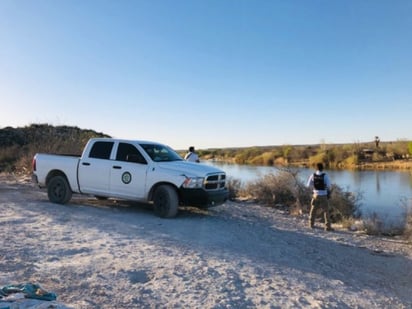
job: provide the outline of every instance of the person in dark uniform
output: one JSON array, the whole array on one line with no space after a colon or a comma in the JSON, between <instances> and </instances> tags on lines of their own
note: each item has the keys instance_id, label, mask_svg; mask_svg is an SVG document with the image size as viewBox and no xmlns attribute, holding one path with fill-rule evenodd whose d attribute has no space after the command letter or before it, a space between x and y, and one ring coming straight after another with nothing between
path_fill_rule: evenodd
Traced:
<instances>
[{"instance_id":1,"label":"person in dark uniform","mask_svg":"<svg viewBox=\"0 0 412 309\"><path fill-rule=\"evenodd\" d=\"M307 183L307 187L312 189L313 193L311 202L311 206L309 216L309 227L314 229L314 226L317 210L320 209L322 210L324 216L325 226L325 231L332 231L330 215L329 208L329 201L328 201L331 190L331 182L328 174L323 171L323 163L317 163L317 168L316 172L312 174L309 178Z\"/></svg>"}]
</instances>

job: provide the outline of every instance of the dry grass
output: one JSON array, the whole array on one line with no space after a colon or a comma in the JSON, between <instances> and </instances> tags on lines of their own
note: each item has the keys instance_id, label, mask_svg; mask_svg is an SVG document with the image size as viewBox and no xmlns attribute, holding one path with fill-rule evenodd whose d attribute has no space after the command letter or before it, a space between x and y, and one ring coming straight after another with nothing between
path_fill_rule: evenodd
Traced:
<instances>
[{"instance_id":1,"label":"dry grass","mask_svg":"<svg viewBox=\"0 0 412 309\"><path fill-rule=\"evenodd\" d=\"M367 215L363 215L363 228L367 234L374 235L381 235L390 236L403 235L408 242L412 242L412 200L405 198L401 200L401 206L403 209L403 214L398 217L393 218L389 218L386 216L381 214L373 213Z\"/></svg>"},{"instance_id":2,"label":"dry grass","mask_svg":"<svg viewBox=\"0 0 412 309\"><path fill-rule=\"evenodd\" d=\"M291 214L300 214L308 212L311 198L311 193L302 181L298 179L298 172L287 169L279 169L276 173L268 174L242 187L239 187L236 192L238 198L240 197L252 199L259 203L272 207L286 207ZM344 190L334 184L330 202L332 210L331 215L332 222L341 222L358 216L358 211L362 194L354 194Z\"/></svg>"},{"instance_id":3,"label":"dry grass","mask_svg":"<svg viewBox=\"0 0 412 309\"><path fill-rule=\"evenodd\" d=\"M244 193L251 197L258 202L267 205L276 206L274 205L280 204L288 206L291 206L295 204L299 198L299 189L300 185L296 183L296 180L293 174L283 171L279 171L277 174L273 173L265 175L253 182L247 184L245 187Z\"/></svg>"},{"instance_id":4,"label":"dry grass","mask_svg":"<svg viewBox=\"0 0 412 309\"><path fill-rule=\"evenodd\" d=\"M311 193L297 177L297 173L283 168L276 173L268 174L250 183L243 185L239 180L233 179L229 182L230 195L232 199L239 198L247 198L270 207L279 207L286 208L290 214L301 214L307 212L309 209ZM383 235L387 236L404 235L407 240L412 242L412 211L397 220L389 220L380 216L375 213L360 218L360 207L363 196L362 192L352 193L334 184L330 199L331 211L331 218L332 222L341 224L343 228L362 230L371 235Z\"/></svg>"},{"instance_id":5,"label":"dry grass","mask_svg":"<svg viewBox=\"0 0 412 309\"><path fill-rule=\"evenodd\" d=\"M280 207L288 209L290 214L301 214L307 212L309 209L311 193L298 178L298 173L287 169L282 169L274 173L265 175L254 181L243 185L239 180L233 179L229 181L230 195L232 199L239 198L247 198L270 207ZM412 242L412 205L408 205L406 200L403 202L405 206L405 215L400 218L391 220L382 217L375 213L369 215L365 215L361 218L360 208L363 197L362 192L353 193L334 184L330 198L331 212L331 218L332 222L341 224L343 228L352 229L360 229L371 235L383 235L387 236L404 235L407 240Z\"/></svg>"},{"instance_id":6,"label":"dry grass","mask_svg":"<svg viewBox=\"0 0 412 309\"><path fill-rule=\"evenodd\" d=\"M363 217L363 227L365 232L370 235L381 235L390 236L403 235L405 231L405 220L404 218L397 220L390 220L379 215L375 213Z\"/></svg>"},{"instance_id":7,"label":"dry grass","mask_svg":"<svg viewBox=\"0 0 412 309\"><path fill-rule=\"evenodd\" d=\"M241 195L242 188L242 184L241 180L234 178L230 177L232 178L229 178L227 184L229 192L229 198L230 200L234 200L235 199Z\"/></svg>"},{"instance_id":8,"label":"dry grass","mask_svg":"<svg viewBox=\"0 0 412 309\"><path fill-rule=\"evenodd\" d=\"M360 216L360 210L361 202L363 198L363 194L360 192L355 193L344 189L334 184L332 186L332 193L329 202L331 206L331 216L332 222L343 222L352 218L356 218Z\"/></svg>"},{"instance_id":9,"label":"dry grass","mask_svg":"<svg viewBox=\"0 0 412 309\"><path fill-rule=\"evenodd\" d=\"M412 243L412 212L409 212L409 213L406 218L404 233L405 238L408 242Z\"/></svg>"}]
</instances>

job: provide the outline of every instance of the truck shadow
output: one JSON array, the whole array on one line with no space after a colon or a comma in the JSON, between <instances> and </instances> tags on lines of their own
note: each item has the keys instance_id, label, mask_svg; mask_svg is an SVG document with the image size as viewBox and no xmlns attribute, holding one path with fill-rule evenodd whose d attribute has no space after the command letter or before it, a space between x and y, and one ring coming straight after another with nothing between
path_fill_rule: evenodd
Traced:
<instances>
[{"instance_id":1,"label":"truck shadow","mask_svg":"<svg viewBox=\"0 0 412 309\"><path fill-rule=\"evenodd\" d=\"M97 208L106 208L122 210L122 211L139 214L140 213L150 214L156 216L153 209L153 205L151 203L147 203L132 201L110 198L107 199L97 198L93 196L79 196L73 197L68 205L87 206ZM181 218L186 218L204 216L209 216L210 214L208 209L199 208L190 206L179 206L179 210L176 217Z\"/></svg>"}]
</instances>

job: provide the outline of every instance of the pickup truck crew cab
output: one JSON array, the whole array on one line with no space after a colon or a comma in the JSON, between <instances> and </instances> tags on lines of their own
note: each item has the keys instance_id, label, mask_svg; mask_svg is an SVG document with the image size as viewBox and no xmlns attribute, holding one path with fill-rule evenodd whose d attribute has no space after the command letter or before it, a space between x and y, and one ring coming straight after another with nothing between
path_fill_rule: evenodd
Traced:
<instances>
[{"instance_id":1,"label":"pickup truck crew cab","mask_svg":"<svg viewBox=\"0 0 412 309\"><path fill-rule=\"evenodd\" d=\"M70 201L73 193L93 195L99 198L115 198L152 203L156 214L161 217L173 217L177 214L179 205L187 205L205 208L218 205L224 203L228 196L225 172L212 166L184 161L176 152L169 147L155 142L101 138L92 138L86 145L81 156L45 154L39 153L33 157L33 180L41 189L46 187L50 202L64 204Z\"/></svg>"}]
</instances>

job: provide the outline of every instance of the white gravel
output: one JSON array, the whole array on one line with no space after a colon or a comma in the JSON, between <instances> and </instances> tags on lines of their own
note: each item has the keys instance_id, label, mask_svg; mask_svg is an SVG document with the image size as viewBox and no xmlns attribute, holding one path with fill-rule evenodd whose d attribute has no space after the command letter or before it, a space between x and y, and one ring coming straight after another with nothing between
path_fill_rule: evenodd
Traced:
<instances>
[{"instance_id":1,"label":"white gravel","mask_svg":"<svg viewBox=\"0 0 412 309\"><path fill-rule=\"evenodd\" d=\"M307 218L289 216L281 211L246 202L238 203L230 202L208 210L182 208L175 219L162 219L155 216L149 206L113 201L98 201L91 197L77 196L67 205L50 204L45 192L38 189L28 179L2 174L0 178L0 286L26 282L39 283L44 289L58 294L58 302L53 302L56 308L412 308L412 247L400 238L387 238L368 236L358 232L350 232L336 226L334 232L324 232L320 223L318 229L307 229Z\"/></svg>"}]
</instances>

